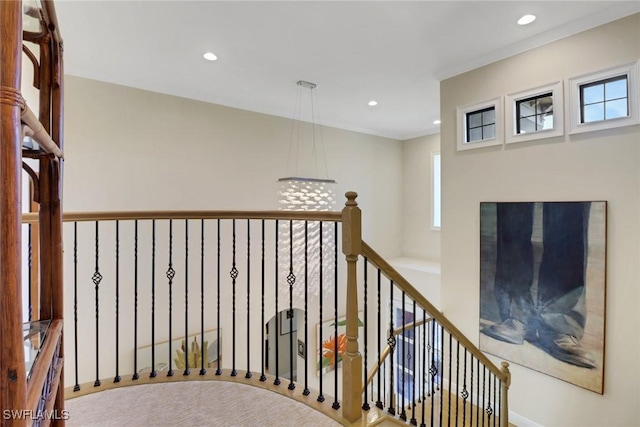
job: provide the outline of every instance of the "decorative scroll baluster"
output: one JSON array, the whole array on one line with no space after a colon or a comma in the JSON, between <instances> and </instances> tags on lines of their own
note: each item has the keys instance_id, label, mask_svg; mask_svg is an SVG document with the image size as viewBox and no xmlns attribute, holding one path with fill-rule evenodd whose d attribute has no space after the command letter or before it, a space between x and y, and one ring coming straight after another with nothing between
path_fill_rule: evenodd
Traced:
<instances>
[{"instance_id":1,"label":"decorative scroll baluster","mask_svg":"<svg viewBox=\"0 0 640 427\"><path fill-rule=\"evenodd\" d=\"M324 278L323 269L323 239L320 237L319 246L319 324L318 347L320 351L318 363L320 368L319 383L319 394L317 398L317 402L324 402L325 398L323 394L323 352L322 342L323 332L322 323L323 325L323 276ZM323 237L323 221L319 221L319 235Z\"/></svg>"},{"instance_id":2,"label":"decorative scroll baluster","mask_svg":"<svg viewBox=\"0 0 640 427\"><path fill-rule=\"evenodd\" d=\"M435 361L436 352L435 339L435 326L436 322L435 319L432 319L431 324L430 348L430 352L431 364L429 370L430 377L431 381L431 412L430 416L431 421L431 425L434 425L434 415L435 385L435 380L438 372Z\"/></svg>"},{"instance_id":3,"label":"decorative scroll baluster","mask_svg":"<svg viewBox=\"0 0 640 427\"><path fill-rule=\"evenodd\" d=\"M381 271L379 268L377 271L377 314L377 336L378 350L377 354L378 372L377 377L378 399L376 402L376 407L380 409L384 409L383 398L380 394L382 389L381 383L384 372L381 365L381 333L382 329L381 316Z\"/></svg>"},{"instance_id":4,"label":"decorative scroll baluster","mask_svg":"<svg viewBox=\"0 0 640 427\"><path fill-rule=\"evenodd\" d=\"M247 223L247 332L247 370L245 376L247 379L253 377L250 368L250 353L251 355L250 346L250 290L251 286L250 275L251 268L250 255L250 221L248 218Z\"/></svg>"},{"instance_id":5,"label":"decorative scroll baluster","mask_svg":"<svg viewBox=\"0 0 640 427\"><path fill-rule=\"evenodd\" d=\"M152 291L151 300L151 351L152 355L151 362L151 370L150 377L153 378L157 376L157 373L155 363L155 263L156 241L156 220L152 220L152 243L151 266L152 273L151 280L151 287Z\"/></svg>"},{"instance_id":6,"label":"decorative scroll baluster","mask_svg":"<svg viewBox=\"0 0 640 427\"><path fill-rule=\"evenodd\" d=\"M304 259L305 281L304 304L304 339L305 347L308 346L308 277L308 221L305 221L305 254ZM307 396L311 393L308 387L308 363L306 363L307 358L307 354L305 354L304 363L304 367L305 386L303 392L303 396ZM307 353L306 348L304 353Z\"/></svg>"},{"instance_id":7,"label":"decorative scroll baluster","mask_svg":"<svg viewBox=\"0 0 640 427\"><path fill-rule=\"evenodd\" d=\"M182 375L186 376L190 375L189 356L189 347L188 314L188 296L189 274L188 276L189 268L189 253L188 249L189 231L189 220L185 218L185 347L184 351L185 359L185 368Z\"/></svg>"},{"instance_id":8,"label":"decorative scroll baluster","mask_svg":"<svg viewBox=\"0 0 640 427\"><path fill-rule=\"evenodd\" d=\"M262 382L266 381L265 368L264 370L265 363L264 363L266 355L265 348L265 279L265 222L264 218L261 222L261 372L260 381Z\"/></svg>"},{"instance_id":9,"label":"decorative scroll baluster","mask_svg":"<svg viewBox=\"0 0 640 427\"><path fill-rule=\"evenodd\" d=\"M201 248L200 259L201 293L201 302L200 306L201 312L200 311L201 325L201 368L199 374L204 375L206 374L205 363L204 318L204 293L205 285L204 287L205 279L204 265L205 251L205 230L204 219L201 219Z\"/></svg>"},{"instance_id":10,"label":"decorative scroll baluster","mask_svg":"<svg viewBox=\"0 0 640 427\"><path fill-rule=\"evenodd\" d=\"M236 363L235 365L236 357L236 280L238 276L238 271L236 267L236 221L234 218L232 221L232 268L230 272L230 275L232 279L232 368L231 375L232 377L237 376Z\"/></svg>"},{"instance_id":11,"label":"decorative scroll baluster","mask_svg":"<svg viewBox=\"0 0 640 427\"><path fill-rule=\"evenodd\" d=\"M466 417L466 403L467 399L469 396L466 385L467 373L467 350L465 347L464 352L463 375L463 389L461 395L463 399L462 406L463 406L463 410L462 425L465 425Z\"/></svg>"},{"instance_id":12,"label":"decorative scroll baluster","mask_svg":"<svg viewBox=\"0 0 640 427\"><path fill-rule=\"evenodd\" d=\"M426 336L428 325L426 322L427 317L425 308L423 310L422 341L421 346L423 350L422 353L422 371L420 377L420 381L422 385L422 395L421 418L421 422L420 427L426 427L425 420L426 393L426 378L425 380L427 352L426 350L427 342L427 334Z\"/></svg>"},{"instance_id":13,"label":"decorative scroll baluster","mask_svg":"<svg viewBox=\"0 0 640 427\"><path fill-rule=\"evenodd\" d=\"M74 222L74 238L73 251L74 273L74 346L75 368L75 379L74 392L80 390L79 380L78 361L78 305L77 290L78 276L77 271L78 261L78 257L77 226L77 222Z\"/></svg>"},{"instance_id":14,"label":"decorative scroll baluster","mask_svg":"<svg viewBox=\"0 0 640 427\"><path fill-rule=\"evenodd\" d=\"M338 367L337 365L339 356L338 345L339 340L338 333L338 244L337 246L338 238L338 224L334 222L334 242L337 242L334 246L334 288L333 286L334 294L334 315L335 319L334 332L335 341L334 352L335 369L334 374L334 391L334 401L331 407L335 410L340 409L340 404L338 400Z\"/></svg>"},{"instance_id":15,"label":"decorative scroll baluster","mask_svg":"<svg viewBox=\"0 0 640 427\"><path fill-rule=\"evenodd\" d=\"M364 350L363 377L366 382L367 379L367 370L368 362L367 364L368 352L368 285L368 260L365 256L364 261L363 283L364 291L364 336ZM364 397L364 402L361 409L368 411L371 407L369 406L367 393L365 388Z\"/></svg>"},{"instance_id":16,"label":"decorative scroll baluster","mask_svg":"<svg viewBox=\"0 0 640 427\"><path fill-rule=\"evenodd\" d=\"M287 313L287 316L289 320L289 357L290 363L289 367L290 375L290 381L288 387L289 390L295 390L295 385L293 379L293 359L294 355L293 332L293 322L294 318L293 305L293 287L296 281L296 278L293 272L293 221L289 220L289 273L287 277L287 282L289 286L289 309Z\"/></svg>"},{"instance_id":17,"label":"decorative scroll baluster","mask_svg":"<svg viewBox=\"0 0 640 427\"><path fill-rule=\"evenodd\" d=\"M138 345L137 343L138 331L138 220L135 220L134 227L134 349L137 349ZM134 351L134 373L131 380L135 380L139 379L137 360L137 351Z\"/></svg>"},{"instance_id":18,"label":"decorative scroll baluster","mask_svg":"<svg viewBox=\"0 0 640 427\"><path fill-rule=\"evenodd\" d=\"M390 321L388 335L387 343L390 349L389 357L390 363L390 379L389 384L390 394L389 392L390 399L388 411L389 414L396 415L394 399L395 401L394 384L394 356L396 344L396 339L394 335L393 306L393 291L394 285L393 281L390 281L389 316Z\"/></svg>"},{"instance_id":19,"label":"decorative scroll baluster","mask_svg":"<svg viewBox=\"0 0 640 427\"><path fill-rule=\"evenodd\" d=\"M96 379L94 383L94 387L97 387L101 385L99 378L99 285L102 279L102 276L99 270L99 223L97 220L95 223L95 270L92 279L95 289L95 315L96 321L95 325L96 337Z\"/></svg>"},{"instance_id":20,"label":"decorative scroll baluster","mask_svg":"<svg viewBox=\"0 0 640 427\"><path fill-rule=\"evenodd\" d=\"M416 382L417 378L416 371L416 350L418 347L417 343L416 324L416 319L417 315L416 310L416 302L417 301L413 300L412 312L413 316L413 327L412 331L413 341L413 347L412 368L413 376L412 387L411 404L412 414L410 422L413 425L417 425L417 421L415 417L416 391Z\"/></svg>"},{"instance_id":21,"label":"decorative scroll baluster","mask_svg":"<svg viewBox=\"0 0 640 427\"><path fill-rule=\"evenodd\" d=\"M220 297L221 275L220 276L221 268L221 238L220 234L221 230L220 223L220 218L217 221L217 367L215 375L221 375L222 373L220 361L221 359L221 354L220 317Z\"/></svg>"},{"instance_id":22,"label":"decorative scroll baluster","mask_svg":"<svg viewBox=\"0 0 640 427\"><path fill-rule=\"evenodd\" d=\"M455 416L456 423L458 419L459 409L459 399L460 395L459 388L460 384L459 380L460 358L460 342L456 340L456 389Z\"/></svg>"},{"instance_id":23,"label":"decorative scroll baluster","mask_svg":"<svg viewBox=\"0 0 640 427\"><path fill-rule=\"evenodd\" d=\"M116 228L116 262L115 271L115 307L116 315L115 334L116 332L115 341L115 363L116 373L114 379L114 383L120 382L121 378L119 374L119 221L116 220L115 224Z\"/></svg>"},{"instance_id":24,"label":"decorative scroll baluster","mask_svg":"<svg viewBox=\"0 0 640 427\"><path fill-rule=\"evenodd\" d=\"M482 370L482 407L487 411L487 415L489 415L489 420L491 420L491 416L489 414L488 410L491 405L491 401L489 401L489 406L485 406L485 398L487 395L486 383L487 377L487 367L483 365ZM489 381L489 397L491 397L491 381ZM484 423L485 417L483 414L482 419L482 424L484 427Z\"/></svg>"},{"instance_id":25,"label":"decorative scroll baluster","mask_svg":"<svg viewBox=\"0 0 640 427\"><path fill-rule=\"evenodd\" d=\"M402 293L402 328L401 349L401 353L400 357L402 361L401 367L402 375L401 377L402 381L402 390L401 394L402 396L400 408L401 408L400 414L399 418L406 422L407 416L405 408L405 397L406 393L405 386L406 383L405 378L405 365L407 353L406 329L405 326L406 322L405 313L405 304L406 294L404 290Z\"/></svg>"},{"instance_id":26,"label":"decorative scroll baluster","mask_svg":"<svg viewBox=\"0 0 640 427\"><path fill-rule=\"evenodd\" d=\"M170 377L174 375L172 367L173 356L172 355L172 324L173 282L175 275L175 271L173 268L172 260L173 248L173 221L169 220L169 261L168 269L165 276L168 278L169 294L169 317L168 315L169 327L168 354L169 368L166 376ZM185 349L185 356L189 355L188 354Z\"/></svg>"},{"instance_id":27,"label":"decorative scroll baluster","mask_svg":"<svg viewBox=\"0 0 640 427\"><path fill-rule=\"evenodd\" d=\"M279 376L279 341L278 337L279 325L279 316L280 318L278 307L278 286L279 278L278 274L279 256L278 242L279 232L279 222L277 219L275 222L275 330L273 336L275 336L275 361L276 365L275 368L275 376L274 385L280 385L281 383Z\"/></svg>"}]
</instances>

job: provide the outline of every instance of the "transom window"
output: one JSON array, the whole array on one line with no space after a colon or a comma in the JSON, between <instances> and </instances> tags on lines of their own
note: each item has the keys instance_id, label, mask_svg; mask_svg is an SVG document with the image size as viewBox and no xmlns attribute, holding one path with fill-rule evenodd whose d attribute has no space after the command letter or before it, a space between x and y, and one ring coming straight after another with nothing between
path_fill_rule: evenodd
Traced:
<instances>
[{"instance_id":1,"label":"transom window","mask_svg":"<svg viewBox=\"0 0 640 427\"><path fill-rule=\"evenodd\" d=\"M628 86L627 75L623 75L586 84L580 85L580 105L581 123L587 123L591 122L615 119L629 116L628 92Z\"/></svg>"},{"instance_id":2,"label":"transom window","mask_svg":"<svg viewBox=\"0 0 640 427\"><path fill-rule=\"evenodd\" d=\"M542 130L553 129L553 95L551 91L543 94L516 101L516 115L517 119L516 126L516 133L519 134L537 132Z\"/></svg>"},{"instance_id":3,"label":"transom window","mask_svg":"<svg viewBox=\"0 0 640 427\"><path fill-rule=\"evenodd\" d=\"M496 120L495 107L490 107L479 110L466 113L466 142L484 141L495 138L496 132Z\"/></svg>"}]
</instances>

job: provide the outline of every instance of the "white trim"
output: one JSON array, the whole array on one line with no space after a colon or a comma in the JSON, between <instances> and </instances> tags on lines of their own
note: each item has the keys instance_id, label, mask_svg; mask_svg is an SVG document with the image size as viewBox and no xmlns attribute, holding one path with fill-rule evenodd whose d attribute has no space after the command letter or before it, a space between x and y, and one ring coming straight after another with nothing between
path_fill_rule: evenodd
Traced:
<instances>
[{"instance_id":1,"label":"white trim","mask_svg":"<svg viewBox=\"0 0 640 427\"><path fill-rule=\"evenodd\" d=\"M640 94L640 87L638 80L640 61L635 62L622 65L597 72L569 79L570 102L569 104L570 134L575 134L579 133L613 128L638 124L640 123L640 110L639 106ZM629 113L627 117L604 120L585 123L581 123L580 110L580 87L583 85L623 75L627 75L628 93L627 91L628 99Z\"/></svg>"},{"instance_id":2,"label":"white trim","mask_svg":"<svg viewBox=\"0 0 640 427\"><path fill-rule=\"evenodd\" d=\"M564 133L564 111L563 88L562 81L558 81L550 84L525 91L506 95L505 100L505 107L506 143L513 143L562 136ZM517 128L516 103L521 100L541 95L549 92L552 94L553 112L553 128L542 130L531 133L516 133Z\"/></svg>"},{"instance_id":3,"label":"white trim","mask_svg":"<svg viewBox=\"0 0 640 427\"><path fill-rule=\"evenodd\" d=\"M458 107L457 108L458 135L457 138L457 150L463 150L481 148L489 146L502 145L503 143L504 126L503 125L502 99L501 97L474 104ZM495 134L494 138L472 142L467 142L466 125L467 114L476 111L493 107L495 111Z\"/></svg>"},{"instance_id":4,"label":"white trim","mask_svg":"<svg viewBox=\"0 0 640 427\"><path fill-rule=\"evenodd\" d=\"M441 154L438 150L438 152L431 152L431 170L430 179L431 183L430 206L430 222L431 230L436 231L440 231L441 229L442 216L441 201L442 200L441 195L441 169L442 159ZM439 198L438 203L440 210L439 215L440 224L436 226L435 223L435 207L436 209L435 202L436 190L438 191ZM436 189L435 177L435 158L437 156L439 157L439 161L438 170L440 175L438 180L440 185L438 189Z\"/></svg>"}]
</instances>

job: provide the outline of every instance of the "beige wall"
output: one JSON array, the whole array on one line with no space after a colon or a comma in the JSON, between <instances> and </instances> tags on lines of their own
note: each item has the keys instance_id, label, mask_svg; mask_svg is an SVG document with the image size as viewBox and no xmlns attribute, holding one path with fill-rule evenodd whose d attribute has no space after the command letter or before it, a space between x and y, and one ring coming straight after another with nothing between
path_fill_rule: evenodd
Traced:
<instances>
[{"instance_id":1,"label":"beige wall","mask_svg":"<svg viewBox=\"0 0 640 427\"><path fill-rule=\"evenodd\" d=\"M65 77L65 211L185 209L237 209L277 209L278 178L295 174L294 161L287 167L288 152L291 140L291 121L287 119L70 76ZM401 252L401 179L402 147L399 141L331 128L323 128L323 136L329 177L336 180L336 210L343 209L345 191L358 191L358 201L363 211L363 237L383 255L398 256ZM297 175L308 176L315 173L312 164L311 139L300 139L301 151ZM321 153L317 153L320 164L319 177L324 178Z\"/></svg>"},{"instance_id":2,"label":"beige wall","mask_svg":"<svg viewBox=\"0 0 640 427\"><path fill-rule=\"evenodd\" d=\"M431 188L432 184L431 163L431 154L440 152L440 134L434 134L403 141L403 161L402 165L403 189L402 194L403 200L402 223L403 230L402 251L404 256L423 260L440 261L440 231L431 228Z\"/></svg>"},{"instance_id":3,"label":"beige wall","mask_svg":"<svg viewBox=\"0 0 640 427\"><path fill-rule=\"evenodd\" d=\"M568 102L566 79L637 60L640 56L640 15L635 15L446 80L441 83L442 153L443 158L442 309L467 335L477 340L479 309L479 201L547 201L608 200L608 234L606 324L606 356L604 395L597 394L514 364L511 369L513 380L510 397L510 409L524 418L544 426L640 426L638 398L640 394L640 295L639 291L640 229L640 126L574 135L504 147L494 147L456 152L456 107L482 101L561 80L565 82L565 103Z\"/></svg>"}]
</instances>

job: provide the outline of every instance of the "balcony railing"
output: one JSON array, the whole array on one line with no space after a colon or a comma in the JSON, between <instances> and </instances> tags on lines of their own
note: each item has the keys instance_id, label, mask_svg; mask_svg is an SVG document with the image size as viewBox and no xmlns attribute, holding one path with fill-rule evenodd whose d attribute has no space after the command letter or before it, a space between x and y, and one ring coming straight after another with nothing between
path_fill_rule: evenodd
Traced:
<instances>
[{"instance_id":1,"label":"balcony railing","mask_svg":"<svg viewBox=\"0 0 640 427\"><path fill-rule=\"evenodd\" d=\"M243 382L269 388L312 405L345 423L357 421L367 411L376 409L416 425L508 425L507 395L510 378L506 365L499 369L422 295L361 239L359 210L355 193L347 193L347 203L342 212L235 211L91 213L64 214L65 346L67 397L135 383L192 379L218 379ZM34 227L35 220L26 214L23 227ZM37 268L37 261L27 256L30 268ZM37 296L30 296L37 306Z\"/></svg>"}]
</instances>

